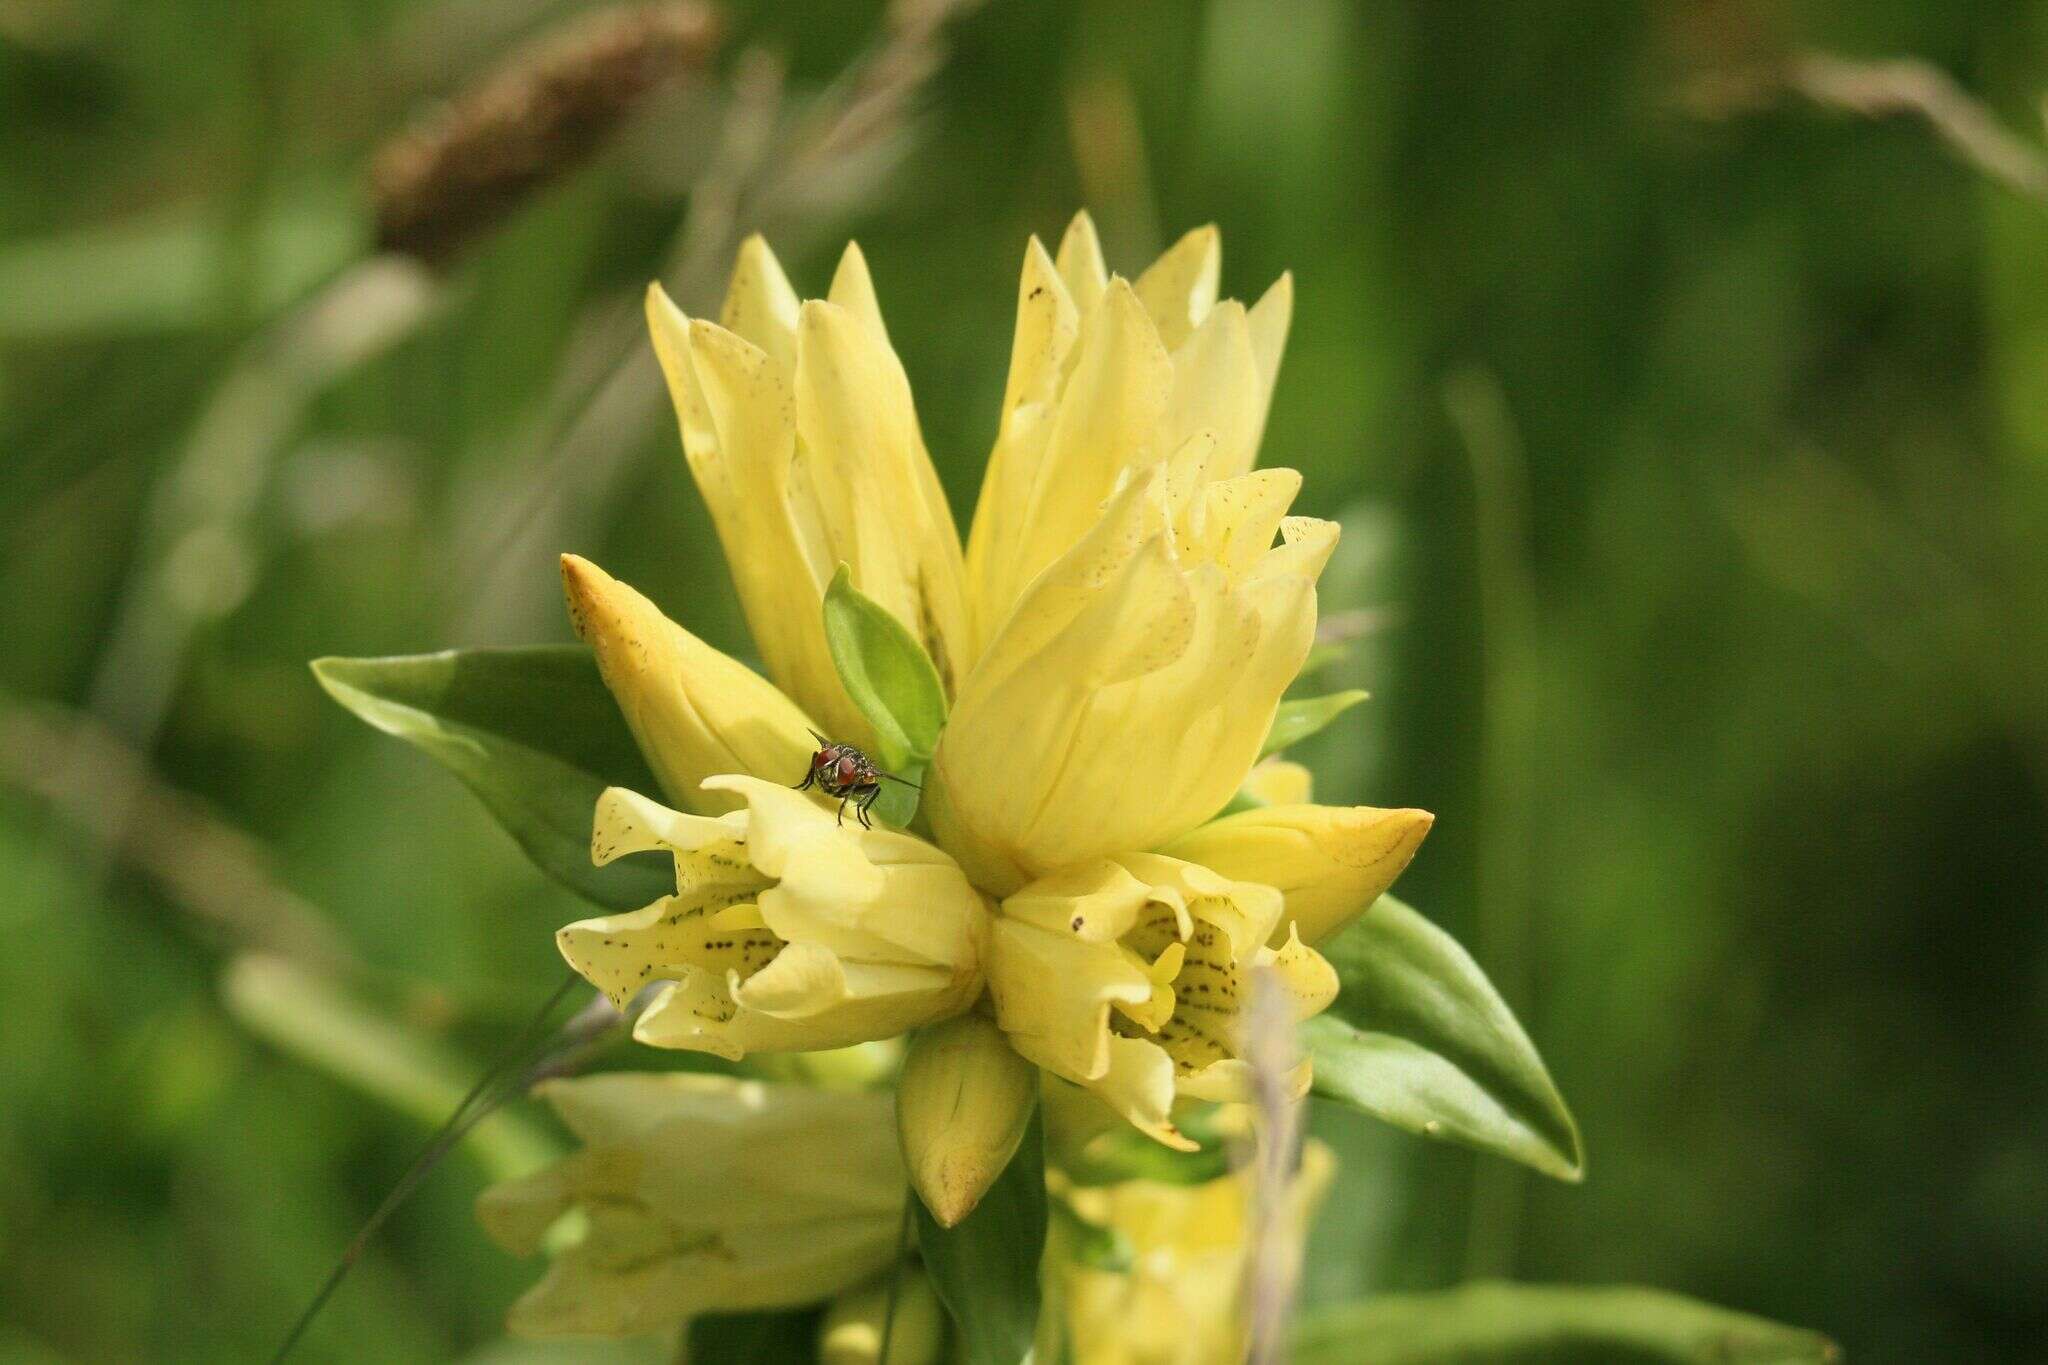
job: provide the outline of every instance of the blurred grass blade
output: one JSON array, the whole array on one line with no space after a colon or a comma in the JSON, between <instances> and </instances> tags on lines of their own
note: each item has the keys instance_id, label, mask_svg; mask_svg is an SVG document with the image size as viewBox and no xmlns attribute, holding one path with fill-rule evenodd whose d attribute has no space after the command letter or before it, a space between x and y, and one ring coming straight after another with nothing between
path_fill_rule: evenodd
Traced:
<instances>
[{"instance_id":1,"label":"blurred grass blade","mask_svg":"<svg viewBox=\"0 0 2048 1365\"><path fill-rule=\"evenodd\" d=\"M606 786L619 784L642 792L658 790L587 649L577 646L546 646L362 659L326 658L313 662L315 676L334 699L372 725L421 748L465 782L541 871L592 901L612 909L638 909L673 890L672 873L657 860L625 857L601 869L590 864L590 837L595 800Z\"/></svg>"},{"instance_id":2,"label":"blurred grass blade","mask_svg":"<svg viewBox=\"0 0 2048 1365\"><path fill-rule=\"evenodd\" d=\"M222 997L228 1013L247 1030L283 1051L337 1078L427 1126L440 1124L469 1091L475 1066L446 1045L376 1011L333 980L274 955L249 952L230 961L222 978ZM527 1174L560 1154L556 1145L543 1132L502 1110L476 1126L467 1141L494 1180Z\"/></svg>"},{"instance_id":3,"label":"blurred grass blade","mask_svg":"<svg viewBox=\"0 0 2048 1365\"><path fill-rule=\"evenodd\" d=\"M1384 896L1344 932L1317 947L1339 973L1340 995L1329 1011L1301 1027L1302 1044L1314 1062L1315 1093L1347 1102L1399 1128L1506 1156L1559 1179L1578 1180L1584 1172L1578 1129L1532 1043L1473 959L1444 932L1392 896Z\"/></svg>"},{"instance_id":4,"label":"blurred grass blade","mask_svg":"<svg viewBox=\"0 0 2048 1365\"><path fill-rule=\"evenodd\" d=\"M1261 751L1261 757L1269 756L1317 733L1346 711L1367 699L1369 695L1365 690L1353 689L1318 697L1281 701Z\"/></svg>"},{"instance_id":5,"label":"blurred grass blade","mask_svg":"<svg viewBox=\"0 0 2048 1365\"><path fill-rule=\"evenodd\" d=\"M1019 1365L1031 1350L1041 1305L1039 1265L1046 1237L1048 1212L1043 1152L1043 1115L1036 1111L1011 1162L973 1211L952 1229L942 1228L914 1194L909 1199L916 1221L918 1242L930 1279L955 1326L964 1365Z\"/></svg>"},{"instance_id":6,"label":"blurred grass blade","mask_svg":"<svg viewBox=\"0 0 2048 1365\"><path fill-rule=\"evenodd\" d=\"M240 263L224 246L221 226L227 215L220 204L202 199L113 224L98 223L57 234L11 243L0 249L0 342L197 330L230 322L224 311L231 292L222 287L222 272ZM297 298L363 252L369 231L343 185L315 183L274 201L261 212L253 228L252 305L258 316L267 316Z\"/></svg>"},{"instance_id":7,"label":"blurred grass blade","mask_svg":"<svg viewBox=\"0 0 2048 1365\"><path fill-rule=\"evenodd\" d=\"M842 563L823 600L824 628L832 657L849 696L875 729L881 750L877 757L893 770L931 759L948 712L942 684L926 651L893 614L852 587L849 568Z\"/></svg>"},{"instance_id":8,"label":"blurred grass blade","mask_svg":"<svg viewBox=\"0 0 2048 1365\"><path fill-rule=\"evenodd\" d=\"M1363 1301L1324 1306L1305 1313L1296 1323L1293 1365L1594 1365L1624 1361L1631 1365L1816 1365L1841 1359L1839 1349L1824 1336L1663 1292L1631 1287L1533 1286L1481 1281L1446 1292L1386 1295Z\"/></svg>"}]
</instances>

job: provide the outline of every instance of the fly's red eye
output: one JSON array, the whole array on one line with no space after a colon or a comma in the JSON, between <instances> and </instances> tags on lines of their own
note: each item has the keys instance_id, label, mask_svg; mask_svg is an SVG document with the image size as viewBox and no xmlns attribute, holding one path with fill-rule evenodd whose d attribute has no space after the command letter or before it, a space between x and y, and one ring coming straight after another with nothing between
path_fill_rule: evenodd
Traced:
<instances>
[{"instance_id":1,"label":"fly's red eye","mask_svg":"<svg viewBox=\"0 0 2048 1365\"><path fill-rule=\"evenodd\" d=\"M849 785L855 781L858 775L858 766L855 760L850 756L843 756L838 759L836 775L838 782Z\"/></svg>"}]
</instances>

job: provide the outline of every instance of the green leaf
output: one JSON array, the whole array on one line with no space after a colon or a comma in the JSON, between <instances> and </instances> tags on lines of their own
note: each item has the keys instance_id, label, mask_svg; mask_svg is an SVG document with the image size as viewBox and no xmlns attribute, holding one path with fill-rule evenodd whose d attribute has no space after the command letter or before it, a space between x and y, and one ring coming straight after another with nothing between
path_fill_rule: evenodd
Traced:
<instances>
[{"instance_id":1,"label":"green leaf","mask_svg":"<svg viewBox=\"0 0 2048 1365\"><path fill-rule=\"evenodd\" d=\"M1024 1137L1008 1166L973 1211L951 1230L940 1226L914 1194L909 1197L917 1223L918 1242L930 1279L957 1330L965 1365L1018 1365L1031 1349L1041 1305L1039 1266L1047 1231L1048 1211L1043 1155L1042 1114L1034 1111Z\"/></svg>"},{"instance_id":2,"label":"green leaf","mask_svg":"<svg viewBox=\"0 0 2048 1365\"><path fill-rule=\"evenodd\" d=\"M913 762L884 777L881 791L871 811L872 817L897 829L908 828L916 814L926 770L925 764Z\"/></svg>"},{"instance_id":3,"label":"green leaf","mask_svg":"<svg viewBox=\"0 0 2048 1365\"><path fill-rule=\"evenodd\" d=\"M594 803L605 786L618 785L649 793L659 790L586 649L579 646L548 646L378 658L324 658L311 665L317 678L335 700L375 727L417 746L460 778L543 872L587 898L611 909L639 909L673 890L673 873L658 859L634 857L598 869L589 862Z\"/></svg>"},{"instance_id":4,"label":"green leaf","mask_svg":"<svg viewBox=\"0 0 2048 1365\"><path fill-rule=\"evenodd\" d=\"M1298 680L1324 668L1349 658L1354 651L1355 645L1354 641L1345 640L1325 643L1320 641L1312 646L1296 676Z\"/></svg>"},{"instance_id":5,"label":"green leaf","mask_svg":"<svg viewBox=\"0 0 2048 1365\"><path fill-rule=\"evenodd\" d=\"M1813 1365L1840 1360L1840 1350L1824 1336L1660 1291L1634 1287L1533 1286L1482 1281L1446 1292L1390 1295L1309 1310L1297 1322L1291 1358L1295 1365L1600 1365L1601 1361L1635 1365Z\"/></svg>"},{"instance_id":6,"label":"green leaf","mask_svg":"<svg viewBox=\"0 0 2048 1365\"><path fill-rule=\"evenodd\" d=\"M1177 1151L1132 1130L1112 1131L1093 1140L1063 1163L1063 1169L1073 1185L1085 1187L1116 1184L1139 1179L1167 1185L1202 1185L1229 1172L1228 1154L1220 1139L1192 1152Z\"/></svg>"},{"instance_id":7,"label":"green leaf","mask_svg":"<svg viewBox=\"0 0 2048 1365\"><path fill-rule=\"evenodd\" d=\"M1510 1157L1559 1179L1576 1180L1583 1175L1583 1155L1575 1123L1530 1040L1472 958L1448 935L1392 896L1384 896L1351 926L1317 948L1337 970L1341 992L1329 1011L1301 1027L1301 1040L1313 1060L1316 1093L1351 1104L1402 1129Z\"/></svg>"},{"instance_id":8,"label":"green leaf","mask_svg":"<svg viewBox=\"0 0 2048 1365\"><path fill-rule=\"evenodd\" d=\"M822 1312L819 1308L701 1315L689 1322L686 1361L691 1365L717 1365L722 1362L759 1361L803 1361L815 1358Z\"/></svg>"},{"instance_id":9,"label":"green leaf","mask_svg":"<svg viewBox=\"0 0 2048 1365\"><path fill-rule=\"evenodd\" d=\"M1369 694L1365 690L1353 689L1317 697L1281 701L1261 752L1262 757L1281 751L1317 733L1340 715L1368 698Z\"/></svg>"},{"instance_id":10,"label":"green leaf","mask_svg":"<svg viewBox=\"0 0 2048 1365\"><path fill-rule=\"evenodd\" d=\"M841 680L852 700L875 730L883 766L898 771L930 760L946 718L946 703L939 675L923 648L894 615L852 587L849 568L842 563L823 600L824 627L828 645Z\"/></svg>"}]
</instances>

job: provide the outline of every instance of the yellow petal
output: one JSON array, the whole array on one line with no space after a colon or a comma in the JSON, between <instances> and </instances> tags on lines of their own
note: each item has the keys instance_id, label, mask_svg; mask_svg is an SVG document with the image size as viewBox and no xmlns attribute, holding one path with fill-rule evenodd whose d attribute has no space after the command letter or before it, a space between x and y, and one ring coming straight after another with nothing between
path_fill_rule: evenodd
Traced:
<instances>
[{"instance_id":1,"label":"yellow petal","mask_svg":"<svg viewBox=\"0 0 2048 1365\"><path fill-rule=\"evenodd\" d=\"M700 814L732 809L734 801L699 786L706 777L722 773L760 773L780 780L804 772L812 749L808 718L763 678L670 621L643 596L579 556L564 555L561 564L570 617L578 636L591 646L605 682L669 799Z\"/></svg>"},{"instance_id":2,"label":"yellow petal","mask_svg":"<svg viewBox=\"0 0 2048 1365\"><path fill-rule=\"evenodd\" d=\"M795 332L800 299L765 239L756 233L747 237L740 247L720 318L721 326L767 354L786 374L795 364Z\"/></svg>"},{"instance_id":3,"label":"yellow petal","mask_svg":"<svg viewBox=\"0 0 2048 1365\"><path fill-rule=\"evenodd\" d=\"M1291 323L1293 307L1293 281L1291 272L1283 274L1250 311L1248 320L1252 343L1261 378L1261 392L1257 428L1243 467L1220 471L1226 474L1246 472L1256 459L1266 426L1282 357Z\"/></svg>"},{"instance_id":4,"label":"yellow petal","mask_svg":"<svg viewBox=\"0 0 2048 1365\"><path fill-rule=\"evenodd\" d=\"M658 289L650 290L648 320L677 411L690 468L705 498L768 675L832 737L872 749L875 739L869 723L843 690L822 631L822 595L840 563L851 565L854 586L889 609L924 644L949 692L974 650L962 551L949 507L920 434L907 381L890 345L865 259L850 245L833 281L831 302L801 303L766 244L755 237L743 245L720 325L685 318Z\"/></svg>"},{"instance_id":5,"label":"yellow petal","mask_svg":"<svg viewBox=\"0 0 2048 1365\"><path fill-rule=\"evenodd\" d=\"M1008 581L1013 594L1082 538L1100 515L1101 506L1124 471L1144 462L1153 445L1156 427L1168 401L1173 377L1171 358L1129 284L1114 278L1082 323L1073 364L1044 454L1026 498L1026 533Z\"/></svg>"},{"instance_id":6,"label":"yellow petal","mask_svg":"<svg viewBox=\"0 0 2048 1365\"><path fill-rule=\"evenodd\" d=\"M1178 347L1207 318L1217 299L1221 260L1221 238L1214 225L1206 225L1188 232L1142 273L1136 284L1136 292L1157 326L1162 339L1169 348Z\"/></svg>"},{"instance_id":7,"label":"yellow petal","mask_svg":"<svg viewBox=\"0 0 2048 1365\"><path fill-rule=\"evenodd\" d=\"M1248 471L1253 464L1264 419L1266 387L1261 377L1252 337L1243 306L1233 300L1217 305L1173 353L1173 388L1158 444L1169 450L1199 430L1213 432L1218 448L1210 464L1210 477L1228 477Z\"/></svg>"},{"instance_id":8,"label":"yellow petal","mask_svg":"<svg viewBox=\"0 0 2048 1365\"><path fill-rule=\"evenodd\" d=\"M1028 500L1058 413L1058 396L1065 379L1065 363L1078 337L1081 316L1054 264L1035 237L1028 243L1020 280L1010 368L997 440L985 468L967 551L967 573L975 618L975 657L1000 625L1017 590L1011 580L1028 524Z\"/></svg>"},{"instance_id":9,"label":"yellow petal","mask_svg":"<svg viewBox=\"0 0 2048 1365\"><path fill-rule=\"evenodd\" d=\"M1112 944L1092 944L1004 917L994 925L988 964L989 991L998 1022L1021 1055L1067 1079L1081 1084L1101 1080L1110 1066L1109 1008L1114 1001L1141 1005L1151 997L1152 985L1141 966Z\"/></svg>"},{"instance_id":10,"label":"yellow petal","mask_svg":"<svg viewBox=\"0 0 2048 1365\"><path fill-rule=\"evenodd\" d=\"M887 332L870 272L864 255L857 243L849 242L844 251L828 291L827 300L874 329L884 345L888 344Z\"/></svg>"},{"instance_id":11,"label":"yellow petal","mask_svg":"<svg viewBox=\"0 0 2048 1365\"><path fill-rule=\"evenodd\" d=\"M1172 1124L1171 1109L1176 1091L1173 1061L1155 1042L1113 1035L1108 1038L1108 1064L1103 1075L1089 1087L1100 1099L1123 1116L1139 1131L1168 1147L1184 1151L1198 1150L1199 1144L1186 1137Z\"/></svg>"},{"instance_id":12,"label":"yellow petal","mask_svg":"<svg viewBox=\"0 0 2048 1365\"><path fill-rule=\"evenodd\" d=\"M600 799L592 845L599 862L637 850L666 849L675 857L677 892L639 911L570 924L557 935L563 957L621 1008L648 986L659 988L636 1024L635 1037L652 1045L708 1051L736 1060L750 1052L838 1048L889 1037L961 1012L980 994L988 928L988 905L943 852L908 835L844 826L806 797L776 783L730 774L706 780L707 790L735 798L745 807L715 819L681 814L617 788Z\"/></svg>"},{"instance_id":13,"label":"yellow petal","mask_svg":"<svg viewBox=\"0 0 2048 1365\"><path fill-rule=\"evenodd\" d=\"M1285 898L1285 926L1297 926L1302 940L1311 943L1327 938L1361 913L1393 884L1430 828L1433 817L1423 810L1278 804L1225 817L1175 840L1165 851L1235 879L1259 882L1278 888Z\"/></svg>"},{"instance_id":14,"label":"yellow petal","mask_svg":"<svg viewBox=\"0 0 2048 1365\"><path fill-rule=\"evenodd\" d=\"M1036 579L989 643L959 694L936 758L928 808L935 832L985 888L1000 895L1057 866L1162 844L1209 818L1229 801L1257 758L1281 697L1314 642L1314 580L1334 544L1335 527L1282 514L1299 480L1290 470L1264 471L1204 487L1187 527L1170 527L1173 471L1156 464L1127 479L1083 538ZM1277 521L1283 545L1269 545Z\"/></svg>"},{"instance_id":15,"label":"yellow petal","mask_svg":"<svg viewBox=\"0 0 2048 1365\"><path fill-rule=\"evenodd\" d=\"M1076 213L1063 235L1056 257L1058 271L1076 305L1084 314L1092 310L1103 293L1108 281L1107 269L1099 238L1091 217L1085 210Z\"/></svg>"},{"instance_id":16,"label":"yellow petal","mask_svg":"<svg viewBox=\"0 0 2048 1365\"><path fill-rule=\"evenodd\" d=\"M850 565L854 585L892 613L924 645L950 694L957 662L970 652L963 559L958 537L919 430L907 379L882 330L834 303L812 301L801 310L795 392L804 463L818 497L820 524L834 560Z\"/></svg>"},{"instance_id":17,"label":"yellow petal","mask_svg":"<svg viewBox=\"0 0 2048 1365\"><path fill-rule=\"evenodd\" d=\"M1313 776L1309 769L1298 762L1275 756L1263 760L1252 769L1240 791L1241 795L1254 804L1266 806L1308 804L1312 799Z\"/></svg>"}]
</instances>

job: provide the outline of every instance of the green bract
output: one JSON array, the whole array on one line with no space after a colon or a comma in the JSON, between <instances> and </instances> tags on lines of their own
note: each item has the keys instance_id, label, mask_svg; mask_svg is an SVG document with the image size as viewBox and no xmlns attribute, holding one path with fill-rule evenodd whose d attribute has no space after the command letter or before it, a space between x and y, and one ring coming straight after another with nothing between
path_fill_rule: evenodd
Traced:
<instances>
[{"instance_id":1,"label":"green bract","mask_svg":"<svg viewBox=\"0 0 2048 1365\"><path fill-rule=\"evenodd\" d=\"M1302 1026L1302 1041L1315 1066L1315 1092L1351 1104L1401 1128L1507 1156L1560 1179L1580 1180L1585 1166L1577 1127L1528 1036L1471 957L1448 935L1392 896L1383 896L1366 914L1319 948L1339 974L1340 994L1328 1012Z\"/></svg>"},{"instance_id":2,"label":"green bract","mask_svg":"<svg viewBox=\"0 0 2048 1365\"><path fill-rule=\"evenodd\" d=\"M661 863L634 858L594 867L589 853L592 812L605 787L621 786L638 791L659 790L588 650L577 646L468 650L379 658L322 658L311 665L317 680L335 700L373 726L415 745L463 780L542 872L592 901L612 909L636 909L673 889L672 877Z\"/></svg>"}]
</instances>

